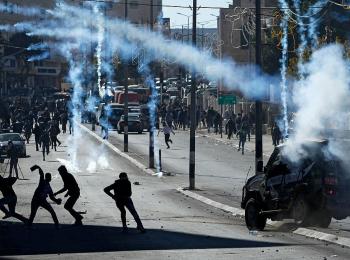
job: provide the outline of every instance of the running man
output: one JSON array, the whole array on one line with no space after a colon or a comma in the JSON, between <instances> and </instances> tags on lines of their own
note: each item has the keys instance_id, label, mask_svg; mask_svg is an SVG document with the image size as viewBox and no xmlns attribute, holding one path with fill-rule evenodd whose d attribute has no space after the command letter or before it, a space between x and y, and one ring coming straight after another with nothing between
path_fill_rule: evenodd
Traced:
<instances>
[{"instance_id":1,"label":"running man","mask_svg":"<svg viewBox=\"0 0 350 260\"><path fill-rule=\"evenodd\" d=\"M175 133L172 128L172 127L169 126L167 122L163 122L163 129L160 129L158 132L157 136L159 136L159 132L162 131L164 133L165 141L166 146L167 144L167 149L170 149L169 141L172 145L173 141L170 139L170 135L172 132L175 136Z\"/></svg>"},{"instance_id":2,"label":"running man","mask_svg":"<svg viewBox=\"0 0 350 260\"><path fill-rule=\"evenodd\" d=\"M121 218L123 226L123 232L127 232L128 228L126 222L126 212L125 207L127 208L134 218L137 224L137 228L140 232L145 233L145 229L144 228L131 198L132 193L131 184L126 173L122 171L119 175L119 179L115 181L115 183L105 188L104 192L113 199L115 200L117 206L121 213ZM111 192L113 189L113 193Z\"/></svg>"}]
</instances>

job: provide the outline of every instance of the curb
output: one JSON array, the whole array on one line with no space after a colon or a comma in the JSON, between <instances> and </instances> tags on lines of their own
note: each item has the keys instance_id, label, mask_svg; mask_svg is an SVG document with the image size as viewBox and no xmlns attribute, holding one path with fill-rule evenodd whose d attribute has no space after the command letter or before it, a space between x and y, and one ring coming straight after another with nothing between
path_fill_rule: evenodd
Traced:
<instances>
[{"instance_id":1,"label":"curb","mask_svg":"<svg viewBox=\"0 0 350 260\"><path fill-rule=\"evenodd\" d=\"M99 136L95 133L93 132L85 126L80 124L80 123L75 124L78 125L82 130L86 132L99 141L105 145L120 156L127 160L131 163L135 165L137 168L141 170L147 174L151 175L155 175L156 174L153 170L146 168L143 164L139 162L135 159L125 153L121 151L107 140L104 139Z\"/></svg>"},{"instance_id":2,"label":"curb","mask_svg":"<svg viewBox=\"0 0 350 260\"><path fill-rule=\"evenodd\" d=\"M311 238L318 240L331 243L350 248L350 238L341 237L334 235L305 228L298 228L291 233ZM181 187L175 189L184 195L192 198L208 205L224 211L230 213L235 216L244 217L245 215L244 210L223 204L212 200ZM275 222L268 219L267 224L272 226L276 226Z\"/></svg>"},{"instance_id":3,"label":"curb","mask_svg":"<svg viewBox=\"0 0 350 260\"><path fill-rule=\"evenodd\" d=\"M188 190L186 190L180 187L181 188L177 188L176 190L185 195L192 198L202 202L206 204L222 210L226 212L232 213L235 217L236 216L244 217L244 210L236 208L217 202L205 197L195 193Z\"/></svg>"},{"instance_id":4,"label":"curb","mask_svg":"<svg viewBox=\"0 0 350 260\"><path fill-rule=\"evenodd\" d=\"M341 237L334 235L305 228L299 228L291 233L315 239L322 241L331 243L350 248L350 238ZM245 217L244 210L223 204L210 199L180 187L176 189L176 190L184 195L216 208L224 211L230 213L235 216ZM139 162L135 159L121 151L113 145L106 140L102 138L92 131L86 127L78 123L77 125L83 130L99 141L104 144L120 156L124 158L141 170L147 174L152 175L157 174L151 170L146 168L143 164ZM274 222L268 219L267 224L274 226Z\"/></svg>"},{"instance_id":5,"label":"curb","mask_svg":"<svg viewBox=\"0 0 350 260\"><path fill-rule=\"evenodd\" d=\"M210 138L217 141L222 143L226 145L231 145L229 142L228 144L225 140L227 139L223 139L215 137L211 137L210 135L204 134L199 132L198 134L202 137L205 137ZM251 152L255 152L255 149L246 148L245 146L245 151ZM270 157L270 154L267 154L263 153L263 156L268 157L266 158ZM232 143L232 144L236 149L238 148L238 144L236 144Z\"/></svg>"}]
</instances>

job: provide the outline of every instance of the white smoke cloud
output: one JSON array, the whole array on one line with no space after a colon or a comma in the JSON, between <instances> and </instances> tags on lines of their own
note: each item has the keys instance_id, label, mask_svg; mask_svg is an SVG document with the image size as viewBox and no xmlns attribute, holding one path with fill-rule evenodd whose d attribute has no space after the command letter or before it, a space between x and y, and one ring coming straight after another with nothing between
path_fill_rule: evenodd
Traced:
<instances>
[{"instance_id":1,"label":"white smoke cloud","mask_svg":"<svg viewBox=\"0 0 350 260\"><path fill-rule=\"evenodd\" d=\"M298 108L298 110L295 120L295 132L290 138L286 153L293 160L298 160L298 152L301 152L303 142L308 139L313 138L318 138L324 130L338 128L340 121L344 120L343 116L349 109L349 96L350 76L347 62L343 57L344 50L341 45L330 45L314 52L310 62L304 65L307 75L306 79L295 82L294 87L293 101ZM332 145L332 138L329 145Z\"/></svg>"}]
</instances>

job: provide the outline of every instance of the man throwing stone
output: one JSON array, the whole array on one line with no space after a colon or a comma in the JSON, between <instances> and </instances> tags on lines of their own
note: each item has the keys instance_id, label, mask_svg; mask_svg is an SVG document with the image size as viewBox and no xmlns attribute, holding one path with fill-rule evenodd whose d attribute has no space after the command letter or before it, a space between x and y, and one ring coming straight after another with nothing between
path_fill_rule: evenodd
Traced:
<instances>
[{"instance_id":1,"label":"man throwing stone","mask_svg":"<svg viewBox=\"0 0 350 260\"><path fill-rule=\"evenodd\" d=\"M18 178L12 177L4 178L0 175L0 190L2 193L4 197L0 199L0 210L4 212L5 214L6 215L2 218L5 219L10 217L14 217L21 221L25 223L27 222L27 219L15 211L17 201L17 197L15 192L14 191L12 186L14 185L17 179ZM8 205L8 209L4 206L4 205Z\"/></svg>"},{"instance_id":2,"label":"man throwing stone","mask_svg":"<svg viewBox=\"0 0 350 260\"><path fill-rule=\"evenodd\" d=\"M78 226L82 225L82 220L83 218L80 213L79 213L73 209L74 206L78 199L80 195L80 190L78 185L75 179L72 174L68 173L66 167L62 165L58 169L60 175L63 181L64 185L64 187L60 190L53 194L57 195L66 191L65 197L69 197L66 202L64 206L64 207L75 219L75 223L73 224Z\"/></svg>"},{"instance_id":3,"label":"man throwing stone","mask_svg":"<svg viewBox=\"0 0 350 260\"><path fill-rule=\"evenodd\" d=\"M46 172L45 177L42 169L37 165L35 165L31 167L31 171L39 170L40 179L39 184L36 190L35 191L31 204L31 212L28 224L28 226L31 226L34 220L36 214L39 207L41 207L47 210L51 215L54 221L56 229L57 228L59 228L59 222L56 214L54 210L50 204L48 203L47 198L49 196L51 200L55 202L56 204L60 205L62 201L61 199L56 199L52 191L52 189L50 185L51 179L51 174Z\"/></svg>"}]
</instances>

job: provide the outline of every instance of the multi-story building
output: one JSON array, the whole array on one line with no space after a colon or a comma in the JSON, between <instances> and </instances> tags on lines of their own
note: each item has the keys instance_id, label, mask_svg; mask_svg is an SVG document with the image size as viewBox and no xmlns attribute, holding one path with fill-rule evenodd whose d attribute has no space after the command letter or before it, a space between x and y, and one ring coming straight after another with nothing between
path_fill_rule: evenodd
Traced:
<instances>
[{"instance_id":1,"label":"multi-story building","mask_svg":"<svg viewBox=\"0 0 350 260\"><path fill-rule=\"evenodd\" d=\"M255 13L255 0L233 0L229 7L220 9L220 12L218 18L219 49L219 54L220 58L231 58L237 63L243 65L255 64ZM266 34L264 33L267 27L273 25L275 21L273 19L272 15L274 11L278 6L278 0L261 0L262 14L262 41L264 45ZM243 113L248 113L254 110L254 103L244 97L238 92L231 93L237 96L237 103L232 106L227 106L223 109L231 109L236 113L243 111ZM230 92L230 89L234 89L234 86L222 86L219 81L219 92ZM271 110L270 104L266 103L264 106L264 111L267 111ZM264 112L264 118L271 118L270 113ZM264 123L270 123L271 119L265 119Z\"/></svg>"},{"instance_id":2,"label":"multi-story building","mask_svg":"<svg viewBox=\"0 0 350 260\"><path fill-rule=\"evenodd\" d=\"M8 94L13 89L19 89L23 88L34 89L53 89L60 90L65 71L65 61L60 57L51 55L47 58L40 61L32 62L25 62L20 60L17 51L15 56L11 53L6 55L5 50L14 45L10 41L13 33L4 32L0 32L1 37L0 46L0 95ZM113 17L118 17L123 20L125 16L125 10L127 10L127 19L133 23L143 25L150 25L153 16L153 24L157 23L159 17L162 11L162 0L123 0L119 1L111 0L105 0L104 11L106 16ZM16 9L22 7L31 7L42 8L43 13L48 9L53 9L58 1L54 0L33 0L29 1L17 0L0 0L0 4L9 7L9 12L0 12L0 24L13 24L32 19L39 19L35 17L29 17L16 14ZM82 6L86 6L96 1L88 0L66 0L65 3ZM26 66L24 75L23 76L24 66ZM18 52L22 51L19 47Z\"/></svg>"},{"instance_id":3,"label":"multi-story building","mask_svg":"<svg viewBox=\"0 0 350 260\"><path fill-rule=\"evenodd\" d=\"M235 62L243 64L248 64L255 61L255 44L251 44L255 41L255 0L233 0L233 3L227 8L220 9L220 14L218 18L219 30L219 38L221 43L220 54L221 57L230 57L235 60ZM268 25L274 8L278 7L278 0L262 0L262 19L263 28ZM264 39L264 34L262 36Z\"/></svg>"}]
</instances>

